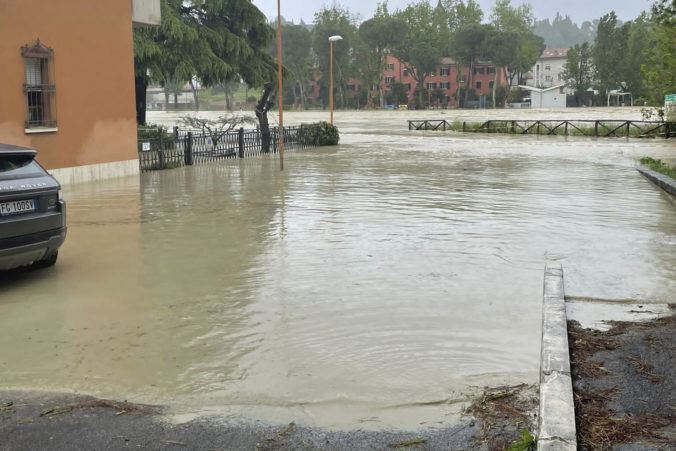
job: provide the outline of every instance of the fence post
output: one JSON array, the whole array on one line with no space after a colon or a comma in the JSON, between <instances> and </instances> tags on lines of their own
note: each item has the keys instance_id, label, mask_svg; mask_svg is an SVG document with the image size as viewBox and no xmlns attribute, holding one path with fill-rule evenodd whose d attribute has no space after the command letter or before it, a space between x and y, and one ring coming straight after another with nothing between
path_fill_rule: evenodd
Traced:
<instances>
[{"instance_id":1,"label":"fence post","mask_svg":"<svg viewBox=\"0 0 676 451\"><path fill-rule=\"evenodd\" d=\"M595 136L598 136L598 130L599 122L597 119L595 122Z\"/></svg>"},{"instance_id":2,"label":"fence post","mask_svg":"<svg viewBox=\"0 0 676 451\"><path fill-rule=\"evenodd\" d=\"M178 130L179 130L178 126L174 126L173 129L173 133L175 141L176 140L178 139Z\"/></svg>"},{"instance_id":3,"label":"fence post","mask_svg":"<svg viewBox=\"0 0 676 451\"><path fill-rule=\"evenodd\" d=\"M443 131L446 131L446 121L444 118L443 123Z\"/></svg>"},{"instance_id":4,"label":"fence post","mask_svg":"<svg viewBox=\"0 0 676 451\"><path fill-rule=\"evenodd\" d=\"M462 132L465 132L466 130L466 123L467 122L463 121L462 126Z\"/></svg>"},{"instance_id":5,"label":"fence post","mask_svg":"<svg viewBox=\"0 0 676 451\"><path fill-rule=\"evenodd\" d=\"M240 127L238 131L238 136L239 154L239 158L244 158L244 128Z\"/></svg>"},{"instance_id":6,"label":"fence post","mask_svg":"<svg viewBox=\"0 0 676 451\"><path fill-rule=\"evenodd\" d=\"M630 121L627 121L626 128L626 137L629 137L630 135Z\"/></svg>"},{"instance_id":7,"label":"fence post","mask_svg":"<svg viewBox=\"0 0 676 451\"><path fill-rule=\"evenodd\" d=\"M185 165L189 166L193 164L192 141L192 132L189 131L185 139L184 150L184 157Z\"/></svg>"},{"instance_id":8,"label":"fence post","mask_svg":"<svg viewBox=\"0 0 676 451\"><path fill-rule=\"evenodd\" d=\"M564 135L567 136L568 136L568 124L569 124L567 120L565 121L564 130Z\"/></svg>"},{"instance_id":9,"label":"fence post","mask_svg":"<svg viewBox=\"0 0 676 451\"><path fill-rule=\"evenodd\" d=\"M510 132L511 134L515 134L515 122L513 119L511 122Z\"/></svg>"},{"instance_id":10,"label":"fence post","mask_svg":"<svg viewBox=\"0 0 676 451\"><path fill-rule=\"evenodd\" d=\"M163 150L163 141L161 133L160 135L159 142L158 157L159 169L165 169L166 165L165 158Z\"/></svg>"}]
</instances>

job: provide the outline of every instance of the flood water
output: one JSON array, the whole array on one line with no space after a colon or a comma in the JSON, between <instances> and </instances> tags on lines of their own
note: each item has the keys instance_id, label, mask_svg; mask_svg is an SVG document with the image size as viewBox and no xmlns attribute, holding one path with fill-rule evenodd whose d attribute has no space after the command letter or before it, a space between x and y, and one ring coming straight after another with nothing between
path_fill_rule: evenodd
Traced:
<instances>
[{"instance_id":1,"label":"flood water","mask_svg":"<svg viewBox=\"0 0 676 451\"><path fill-rule=\"evenodd\" d=\"M275 156L154 172L135 177L67 187L69 234L56 267L43 271L0 275L0 387L75 391L111 398L170 405L178 420L203 413L341 428L430 428L450 421L478 386L538 381L543 270L547 260L563 263L567 295L649 303L673 303L676 290L676 204L633 169L640 156L670 159L675 149L672 141L457 134L407 131L405 118L416 118L415 112L340 113L335 116L342 133L340 146L287 152L282 174ZM291 113L285 124L324 119L325 113ZM156 112L149 120L171 124L175 116Z\"/></svg>"}]
</instances>

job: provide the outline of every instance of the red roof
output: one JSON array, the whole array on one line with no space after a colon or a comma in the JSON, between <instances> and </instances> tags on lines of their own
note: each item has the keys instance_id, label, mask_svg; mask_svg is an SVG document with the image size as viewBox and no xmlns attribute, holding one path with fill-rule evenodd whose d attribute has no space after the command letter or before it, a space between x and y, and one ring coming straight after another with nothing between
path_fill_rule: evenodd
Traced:
<instances>
[{"instance_id":1,"label":"red roof","mask_svg":"<svg viewBox=\"0 0 676 451\"><path fill-rule=\"evenodd\" d=\"M565 58L569 49L570 48L546 48L543 52L540 57L540 59L555 58Z\"/></svg>"}]
</instances>

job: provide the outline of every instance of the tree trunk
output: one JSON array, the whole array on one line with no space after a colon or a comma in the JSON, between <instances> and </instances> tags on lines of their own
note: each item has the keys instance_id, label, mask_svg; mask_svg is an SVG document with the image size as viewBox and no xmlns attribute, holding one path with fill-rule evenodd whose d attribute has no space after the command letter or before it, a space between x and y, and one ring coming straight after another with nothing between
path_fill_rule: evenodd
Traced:
<instances>
[{"instance_id":1,"label":"tree trunk","mask_svg":"<svg viewBox=\"0 0 676 451\"><path fill-rule=\"evenodd\" d=\"M294 106L297 110L298 108L298 100L299 94L296 88L300 85L300 81L296 80L293 89L293 100Z\"/></svg>"},{"instance_id":2,"label":"tree trunk","mask_svg":"<svg viewBox=\"0 0 676 451\"><path fill-rule=\"evenodd\" d=\"M472 84L472 80L473 62L471 59L468 66L468 71L467 82L465 91L464 96L463 107L466 108L467 106L469 90L471 89Z\"/></svg>"},{"instance_id":3,"label":"tree trunk","mask_svg":"<svg viewBox=\"0 0 676 451\"><path fill-rule=\"evenodd\" d=\"M169 90L165 87L164 89L165 103L165 109L168 105L170 101L170 94Z\"/></svg>"},{"instance_id":4,"label":"tree trunk","mask_svg":"<svg viewBox=\"0 0 676 451\"><path fill-rule=\"evenodd\" d=\"M380 104L380 108L383 109L384 109L384 95L383 90L381 85L379 85L379 90Z\"/></svg>"},{"instance_id":5,"label":"tree trunk","mask_svg":"<svg viewBox=\"0 0 676 451\"><path fill-rule=\"evenodd\" d=\"M511 90L512 83L512 79L508 74L508 72L507 67L503 67L503 74L505 78L506 84L506 88L505 97L503 100L503 108L506 107L507 100L510 94Z\"/></svg>"},{"instance_id":6,"label":"tree trunk","mask_svg":"<svg viewBox=\"0 0 676 451\"><path fill-rule=\"evenodd\" d=\"M274 104L274 99L270 98L270 94L272 90L272 83L267 82L264 86L263 93L256 106L255 111L256 116L259 122L259 127L261 131L261 151L265 153L270 153L270 147L271 137L267 115L267 113Z\"/></svg>"},{"instance_id":7,"label":"tree trunk","mask_svg":"<svg viewBox=\"0 0 676 451\"><path fill-rule=\"evenodd\" d=\"M493 108L495 109L497 104L496 97L496 91L498 79L498 76L499 72L497 66L495 69L495 73L494 78L492 95L493 99Z\"/></svg>"},{"instance_id":8,"label":"tree trunk","mask_svg":"<svg viewBox=\"0 0 676 451\"><path fill-rule=\"evenodd\" d=\"M304 88L304 81L302 80L300 80L299 87L300 92L301 110L304 110L306 102Z\"/></svg>"},{"instance_id":9,"label":"tree trunk","mask_svg":"<svg viewBox=\"0 0 676 451\"><path fill-rule=\"evenodd\" d=\"M146 122L146 89L148 84L148 80L146 76L142 75L143 76L135 76L135 86L136 108L136 119L138 125L144 125Z\"/></svg>"},{"instance_id":10,"label":"tree trunk","mask_svg":"<svg viewBox=\"0 0 676 451\"><path fill-rule=\"evenodd\" d=\"M197 89L192 79L189 82L194 97L195 111L199 111L199 103Z\"/></svg>"}]
</instances>

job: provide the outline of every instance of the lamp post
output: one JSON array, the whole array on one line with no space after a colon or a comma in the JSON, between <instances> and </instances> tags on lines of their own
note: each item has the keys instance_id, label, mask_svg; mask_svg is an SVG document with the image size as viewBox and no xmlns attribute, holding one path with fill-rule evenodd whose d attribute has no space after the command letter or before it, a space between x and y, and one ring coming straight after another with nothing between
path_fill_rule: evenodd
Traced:
<instances>
[{"instance_id":1,"label":"lamp post","mask_svg":"<svg viewBox=\"0 0 676 451\"><path fill-rule=\"evenodd\" d=\"M344 39L339 35L335 35L328 38L330 45L330 123L333 124L333 42L338 41Z\"/></svg>"},{"instance_id":2,"label":"lamp post","mask_svg":"<svg viewBox=\"0 0 676 451\"><path fill-rule=\"evenodd\" d=\"M280 167L280 171L283 171L283 155L284 151L283 132L283 115L282 68L282 46L281 42L282 38L281 31L281 15L280 0L277 0L277 10L278 14L277 19L277 48L278 70L278 95L279 117L279 147Z\"/></svg>"}]
</instances>

